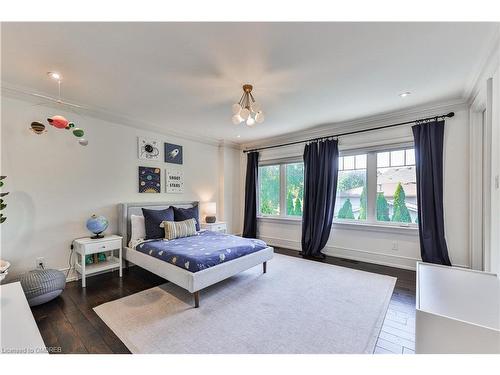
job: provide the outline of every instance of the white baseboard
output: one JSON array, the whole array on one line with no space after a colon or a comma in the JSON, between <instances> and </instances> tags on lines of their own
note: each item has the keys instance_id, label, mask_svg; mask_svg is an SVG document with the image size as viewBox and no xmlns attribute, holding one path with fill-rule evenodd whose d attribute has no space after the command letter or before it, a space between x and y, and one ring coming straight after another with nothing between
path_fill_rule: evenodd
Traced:
<instances>
[{"instance_id":1,"label":"white baseboard","mask_svg":"<svg viewBox=\"0 0 500 375\"><path fill-rule=\"evenodd\" d=\"M322 252L326 255L347 259L393 267L398 268L412 270L416 270L416 262L421 260L420 259L396 254L389 254L382 251L378 252L351 248L326 246ZM270 245L300 251L301 249L301 244L299 241L263 236L258 236L263 240Z\"/></svg>"}]
</instances>

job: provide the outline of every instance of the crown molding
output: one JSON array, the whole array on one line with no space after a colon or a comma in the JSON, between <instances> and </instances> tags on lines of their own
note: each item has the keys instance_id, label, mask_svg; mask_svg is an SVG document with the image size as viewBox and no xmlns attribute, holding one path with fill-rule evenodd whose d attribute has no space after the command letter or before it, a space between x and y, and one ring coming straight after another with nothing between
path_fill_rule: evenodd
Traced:
<instances>
[{"instance_id":1,"label":"crown molding","mask_svg":"<svg viewBox=\"0 0 500 375\"><path fill-rule=\"evenodd\" d=\"M146 122L105 110L104 108L93 107L78 103L73 103L78 105L77 111L65 106L65 110L74 112L80 115L91 117L113 123L130 127L137 129L149 131L172 137L179 138L215 146L219 146L223 141L215 138L198 136L165 128L156 124ZM49 96L48 94L2 81L1 84L1 95L7 97L33 103L42 103L40 104L48 107L61 109L60 105L48 99L44 99L36 96L36 94Z\"/></svg>"},{"instance_id":2,"label":"crown molding","mask_svg":"<svg viewBox=\"0 0 500 375\"><path fill-rule=\"evenodd\" d=\"M270 138L262 139L243 144L243 149L249 149L277 145L284 143L300 141L304 141L308 139L324 137L345 131L368 130L368 129L393 123L410 121L416 118L429 117L439 114L468 108L468 104L466 100L461 98L443 102L436 102L422 106L417 106L394 112L387 112L358 119L335 123L324 124L307 129L286 134Z\"/></svg>"},{"instance_id":3,"label":"crown molding","mask_svg":"<svg viewBox=\"0 0 500 375\"><path fill-rule=\"evenodd\" d=\"M464 88L463 97L468 103L472 103L486 79L491 77L494 72L500 65L500 25L498 25L490 40L487 45L486 52L474 71L473 71Z\"/></svg>"}]
</instances>

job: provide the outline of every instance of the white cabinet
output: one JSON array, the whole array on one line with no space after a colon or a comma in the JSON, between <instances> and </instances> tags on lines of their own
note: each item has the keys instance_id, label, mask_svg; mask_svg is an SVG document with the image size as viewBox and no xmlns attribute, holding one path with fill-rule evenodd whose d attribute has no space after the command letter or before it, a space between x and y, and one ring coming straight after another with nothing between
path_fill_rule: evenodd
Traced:
<instances>
[{"instance_id":1,"label":"white cabinet","mask_svg":"<svg viewBox=\"0 0 500 375\"><path fill-rule=\"evenodd\" d=\"M416 315L416 354L447 353L500 353L500 278L493 274L455 267L450 267L418 262L417 267Z\"/></svg>"}]
</instances>

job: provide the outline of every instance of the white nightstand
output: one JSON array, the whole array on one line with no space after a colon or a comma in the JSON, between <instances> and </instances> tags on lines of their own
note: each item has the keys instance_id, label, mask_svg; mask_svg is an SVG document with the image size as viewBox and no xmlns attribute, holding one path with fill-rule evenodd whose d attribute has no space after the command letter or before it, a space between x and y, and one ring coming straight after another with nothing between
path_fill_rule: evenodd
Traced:
<instances>
[{"instance_id":1,"label":"white nightstand","mask_svg":"<svg viewBox=\"0 0 500 375\"><path fill-rule=\"evenodd\" d=\"M210 231L223 233L227 233L227 223L225 222L217 222L213 223L201 223L201 228Z\"/></svg>"},{"instance_id":2,"label":"white nightstand","mask_svg":"<svg viewBox=\"0 0 500 375\"><path fill-rule=\"evenodd\" d=\"M89 237L77 239L73 241L74 249L79 256L75 265L76 271L81 274L82 283L82 287L86 288L86 277L93 274L104 271L119 268L119 276L122 277L122 236L110 235L100 239L92 239ZM106 253L106 261L90 264L85 264L85 256L98 253Z\"/></svg>"}]
</instances>

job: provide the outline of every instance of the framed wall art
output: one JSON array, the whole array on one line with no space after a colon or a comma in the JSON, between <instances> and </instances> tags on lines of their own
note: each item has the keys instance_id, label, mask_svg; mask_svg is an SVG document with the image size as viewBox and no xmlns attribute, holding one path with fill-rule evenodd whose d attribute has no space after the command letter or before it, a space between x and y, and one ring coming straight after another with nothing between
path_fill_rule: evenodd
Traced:
<instances>
[{"instance_id":1,"label":"framed wall art","mask_svg":"<svg viewBox=\"0 0 500 375\"><path fill-rule=\"evenodd\" d=\"M169 143L165 143L164 146L165 158L165 162L170 163L182 165L183 163L183 147L180 145L173 144Z\"/></svg>"},{"instance_id":2,"label":"framed wall art","mask_svg":"<svg viewBox=\"0 0 500 375\"><path fill-rule=\"evenodd\" d=\"M160 160L160 150L161 144L159 140L141 137L138 137L138 155L139 159L148 160Z\"/></svg>"},{"instance_id":3,"label":"framed wall art","mask_svg":"<svg viewBox=\"0 0 500 375\"><path fill-rule=\"evenodd\" d=\"M183 172L179 170L167 170L166 173L166 192L169 193L183 193L184 189L184 183Z\"/></svg>"},{"instance_id":4,"label":"framed wall art","mask_svg":"<svg viewBox=\"0 0 500 375\"><path fill-rule=\"evenodd\" d=\"M138 189L139 193L161 193L161 172L160 168L147 167L139 166L138 185Z\"/></svg>"}]
</instances>

